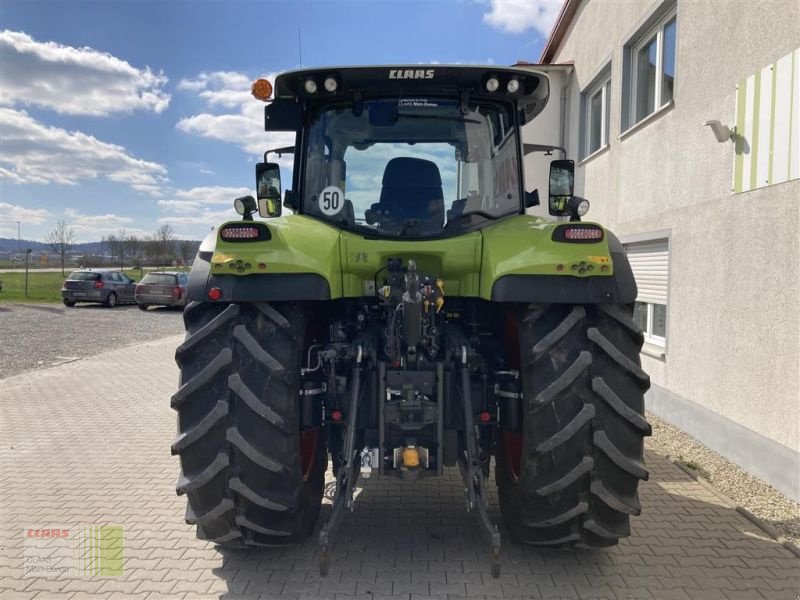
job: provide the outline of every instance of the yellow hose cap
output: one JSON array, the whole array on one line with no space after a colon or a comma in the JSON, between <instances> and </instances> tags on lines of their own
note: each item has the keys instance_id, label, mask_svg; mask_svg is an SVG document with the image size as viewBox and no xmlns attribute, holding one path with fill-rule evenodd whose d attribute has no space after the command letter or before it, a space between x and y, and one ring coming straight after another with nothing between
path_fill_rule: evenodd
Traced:
<instances>
[{"instance_id":1,"label":"yellow hose cap","mask_svg":"<svg viewBox=\"0 0 800 600\"><path fill-rule=\"evenodd\" d=\"M418 450L415 448L404 448L402 455L403 461L403 466L409 468L413 468L418 467L420 463Z\"/></svg>"}]
</instances>

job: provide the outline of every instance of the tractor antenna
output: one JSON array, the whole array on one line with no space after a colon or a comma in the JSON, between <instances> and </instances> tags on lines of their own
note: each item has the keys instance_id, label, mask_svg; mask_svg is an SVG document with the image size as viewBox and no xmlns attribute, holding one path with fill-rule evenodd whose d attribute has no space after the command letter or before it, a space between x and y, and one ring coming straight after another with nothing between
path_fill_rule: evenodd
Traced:
<instances>
[{"instance_id":1,"label":"tractor antenna","mask_svg":"<svg viewBox=\"0 0 800 600\"><path fill-rule=\"evenodd\" d=\"M297 31L298 35L298 48L299 58L300 68L304 67L303 66L302 55L301 32L301 31L299 27L298 27Z\"/></svg>"}]
</instances>

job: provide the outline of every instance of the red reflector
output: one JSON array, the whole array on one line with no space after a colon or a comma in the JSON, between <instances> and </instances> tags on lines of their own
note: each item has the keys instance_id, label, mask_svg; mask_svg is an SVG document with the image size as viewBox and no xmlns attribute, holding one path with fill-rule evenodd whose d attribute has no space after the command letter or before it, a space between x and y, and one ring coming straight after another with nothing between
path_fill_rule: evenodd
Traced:
<instances>
[{"instance_id":1,"label":"red reflector","mask_svg":"<svg viewBox=\"0 0 800 600\"><path fill-rule=\"evenodd\" d=\"M480 415L480 420L485 423L489 421L491 417L489 412L488 412L483 411Z\"/></svg>"},{"instance_id":2,"label":"red reflector","mask_svg":"<svg viewBox=\"0 0 800 600\"><path fill-rule=\"evenodd\" d=\"M603 230L598 228L587 228L564 228L564 238L568 240L587 240L602 239L603 235Z\"/></svg>"},{"instance_id":3,"label":"red reflector","mask_svg":"<svg viewBox=\"0 0 800 600\"><path fill-rule=\"evenodd\" d=\"M239 226L235 227L230 227L222 229L221 234L222 239L257 239L259 236L259 229L255 227L246 227Z\"/></svg>"},{"instance_id":4,"label":"red reflector","mask_svg":"<svg viewBox=\"0 0 800 600\"><path fill-rule=\"evenodd\" d=\"M340 421L342 418L342 414L339 410L335 410L331 413L331 417L333 421Z\"/></svg>"},{"instance_id":5,"label":"red reflector","mask_svg":"<svg viewBox=\"0 0 800 600\"><path fill-rule=\"evenodd\" d=\"M208 292L208 297L213 301L219 300L222 296L222 292L220 288L214 287L215 288L211 288Z\"/></svg>"}]
</instances>

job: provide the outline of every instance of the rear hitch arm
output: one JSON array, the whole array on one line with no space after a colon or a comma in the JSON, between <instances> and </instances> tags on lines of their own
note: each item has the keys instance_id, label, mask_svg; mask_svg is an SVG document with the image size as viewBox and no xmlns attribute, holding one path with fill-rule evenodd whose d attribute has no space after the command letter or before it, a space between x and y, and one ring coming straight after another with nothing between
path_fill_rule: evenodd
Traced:
<instances>
[{"instance_id":1,"label":"rear hitch arm","mask_svg":"<svg viewBox=\"0 0 800 600\"><path fill-rule=\"evenodd\" d=\"M459 461L462 475L464 480L468 511L477 510L478 519L490 545L489 558L492 577L499 578L501 565L500 560L501 537L497 526L491 522L488 512L488 495L484 471L480 464L480 459L478 449L478 433L475 425L471 397L471 390L467 346L463 344L460 348L460 365L463 406L465 422L465 433L467 456Z\"/></svg>"},{"instance_id":2,"label":"rear hitch arm","mask_svg":"<svg viewBox=\"0 0 800 600\"><path fill-rule=\"evenodd\" d=\"M321 530L319 540L319 570L321 576L325 576L329 573L331 541L341 523L345 508L353 510L354 491L358 476L358 472L355 467L360 463L355 456L355 441L359 398L360 396L361 365L363 354L362 345L357 346L356 364L353 370L353 379L343 454L344 462L339 470L337 478L334 498L330 518Z\"/></svg>"}]
</instances>

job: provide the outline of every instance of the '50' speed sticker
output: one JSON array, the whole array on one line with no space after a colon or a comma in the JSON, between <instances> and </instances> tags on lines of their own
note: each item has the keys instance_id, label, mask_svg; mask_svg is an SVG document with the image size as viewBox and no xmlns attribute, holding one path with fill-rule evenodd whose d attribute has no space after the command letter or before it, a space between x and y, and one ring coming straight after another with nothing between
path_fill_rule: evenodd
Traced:
<instances>
[{"instance_id":1,"label":"'50' speed sticker","mask_svg":"<svg viewBox=\"0 0 800 600\"><path fill-rule=\"evenodd\" d=\"M345 200L343 191L336 186L329 186L324 188L319 195L319 207L321 212L327 216L334 216L340 212L343 209Z\"/></svg>"}]
</instances>

